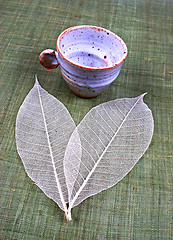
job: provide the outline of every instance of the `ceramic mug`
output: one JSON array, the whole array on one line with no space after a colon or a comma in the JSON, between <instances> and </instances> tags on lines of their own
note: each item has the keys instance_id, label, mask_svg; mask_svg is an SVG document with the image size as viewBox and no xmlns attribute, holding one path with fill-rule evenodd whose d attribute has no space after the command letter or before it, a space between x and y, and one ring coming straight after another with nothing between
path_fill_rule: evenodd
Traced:
<instances>
[{"instance_id":1,"label":"ceramic mug","mask_svg":"<svg viewBox=\"0 0 173 240\"><path fill-rule=\"evenodd\" d=\"M80 26L71 27L62 32L57 39L57 51L49 49L44 50L40 55L39 58L40 63L45 67L50 69L55 68L60 65L62 75L71 90L77 95L86 98L90 98L95 97L98 95L112 83L118 76L123 63L127 56L127 48L125 43L120 37L108 30L100 27L84 25Z\"/></svg>"}]
</instances>

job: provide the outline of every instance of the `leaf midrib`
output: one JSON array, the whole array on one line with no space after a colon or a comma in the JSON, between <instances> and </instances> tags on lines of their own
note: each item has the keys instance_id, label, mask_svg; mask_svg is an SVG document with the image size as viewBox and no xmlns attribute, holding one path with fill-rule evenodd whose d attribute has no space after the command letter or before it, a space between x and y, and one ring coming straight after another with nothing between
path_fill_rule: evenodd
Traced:
<instances>
[{"instance_id":1,"label":"leaf midrib","mask_svg":"<svg viewBox=\"0 0 173 240\"><path fill-rule=\"evenodd\" d=\"M52 149L50 140L47 126L44 110L40 92L39 85L38 81L37 80L36 84L39 98L40 104L41 109L44 123L46 133L48 144L49 149L50 153L51 160L52 162L53 170L55 177L56 182L60 197L62 204L66 213L67 209L67 208L63 195L60 184L56 171L54 159Z\"/></svg>"}]
</instances>

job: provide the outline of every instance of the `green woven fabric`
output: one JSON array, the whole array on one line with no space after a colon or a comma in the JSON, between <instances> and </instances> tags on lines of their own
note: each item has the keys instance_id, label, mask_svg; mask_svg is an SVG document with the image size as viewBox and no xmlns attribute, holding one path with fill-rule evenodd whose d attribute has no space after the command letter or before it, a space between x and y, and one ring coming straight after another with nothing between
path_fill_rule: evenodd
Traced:
<instances>
[{"instance_id":1,"label":"green woven fabric","mask_svg":"<svg viewBox=\"0 0 173 240\"><path fill-rule=\"evenodd\" d=\"M147 240L170 239L173 235L173 137L172 133L173 109L173 1L169 0L86 0L41 0L0 0L0 15L1 21L0 34L1 38L0 59L0 140L0 193L1 197L0 220L0 239L27 240L58 240L97 239L101 240L108 239L143 239ZM109 100L126 97L134 97L146 92L145 101L153 113L155 124L154 135L150 147L130 173L117 185L86 200L72 210L73 221L67 222L63 213L54 202L46 197L43 193L30 179L26 174L22 162L17 153L15 141L15 121L18 110L28 92L33 86L36 73L40 83L48 92L56 97L66 105L77 125L92 107ZM60 69L47 70L42 67L38 60L39 53L46 48L56 48L56 37L69 26L88 24L104 27L116 33L126 42L129 53L118 78L103 94L93 99L83 99L76 96L69 90L61 76Z\"/></svg>"}]
</instances>

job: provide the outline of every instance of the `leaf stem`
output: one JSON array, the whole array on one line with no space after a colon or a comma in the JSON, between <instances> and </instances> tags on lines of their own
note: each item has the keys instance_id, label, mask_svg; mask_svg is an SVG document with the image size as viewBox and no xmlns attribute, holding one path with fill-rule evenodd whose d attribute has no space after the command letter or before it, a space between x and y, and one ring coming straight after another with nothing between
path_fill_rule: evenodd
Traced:
<instances>
[{"instance_id":1,"label":"leaf stem","mask_svg":"<svg viewBox=\"0 0 173 240\"><path fill-rule=\"evenodd\" d=\"M71 221L72 220L71 215L71 209L68 209L65 213L67 221Z\"/></svg>"}]
</instances>

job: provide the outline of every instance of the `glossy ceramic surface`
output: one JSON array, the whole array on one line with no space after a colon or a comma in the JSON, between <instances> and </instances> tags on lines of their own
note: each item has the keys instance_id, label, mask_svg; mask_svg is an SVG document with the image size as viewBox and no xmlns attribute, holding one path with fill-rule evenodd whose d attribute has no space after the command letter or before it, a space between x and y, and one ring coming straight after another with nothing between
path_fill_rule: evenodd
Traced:
<instances>
[{"instance_id":1,"label":"glossy ceramic surface","mask_svg":"<svg viewBox=\"0 0 173 240\"><path fill-rule=\"evenodd\" d=\"M93 26L75 26L77 27L72 27L66 30L60 34L57 40L57 52L55 55L55 51L49 49L42 52L39 59L41 63L44 67L49 66L50 69L52 65L48 63L49 61L53 63L52 68L59 64L61 68L62 75L64 79L67 83L70 89L77 95L82 97L89 98L97 96L115 80L119 74L122 65L127 55L127 48L125 44L122 39L113 33L105 29ZM50 52L50 55L47 55L47 52ZM44 59L46 59L46 63L45 63Z\"/></svg>"}]
</instances>

